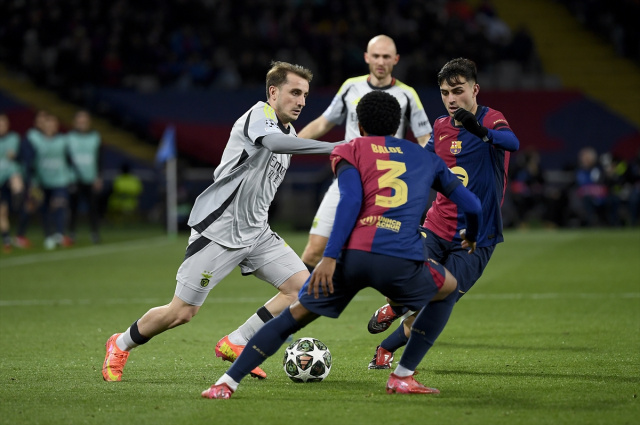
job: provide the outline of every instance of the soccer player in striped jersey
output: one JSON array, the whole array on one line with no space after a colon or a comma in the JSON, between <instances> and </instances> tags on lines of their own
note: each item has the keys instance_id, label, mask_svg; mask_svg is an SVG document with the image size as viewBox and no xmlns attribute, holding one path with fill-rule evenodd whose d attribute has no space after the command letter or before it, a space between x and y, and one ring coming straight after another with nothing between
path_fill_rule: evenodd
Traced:
<instances>
[{"instance_id":1,"label":"soccer player in striped jersey","mask_svg":"<svg viewBox=\"0 0 640 425\"><path fill-rule=\"evenodd\" d=\"M422 320L430 300L444 298L457 288L455 278L440 264L424 257L423 237L419 229L419 221L428 201L431 186L454 201L465 214L468 225L463 246L473 252L482 212L478 199L461 184L438 156L411 142L391 136L397 129L401 116L399 104L393 96L380 90L364 95L356 108L362 136L335 148L331 156L332 167L338 178L340 194L334 225L323 258L299 294L299 300L261 328L247 344L253 348L245 350L227 372L213 385L202 393L202 397L228 399L238 387L240 381L267 358L279 350L286 338L320 316L337 318L361 288L372 287L394 300L417 310L424 309L413 324L417 337L411 338L399 366L389 378L386 389L388 393L434 394L440 391L422 385L413 378L414 370L427 350L420 334L424 324Z\"/></svg>"},{"instance_id":2,"label":"soccer player in striped jersey","mask_svg":"<svg viewBox=\"0 0 640 425\"><path fill-rule=\"evenodd\" d=\"M310 274L299 257L268 225L268 209L290 164L292 154L330 154L335 144L298 138L291 123L297 119L305 105L312 74L307 68L283 62L274 62L266 77L267 102L259 101L237 120L233 127L220 164L214 172L214 181L196 200L188 222L192 230L183 262L176 275L177 284L173 299L169 304L151 309L124 332L115 334L106 342L106 354L102 372L105 381L120 381L130 350L149 341L153 337L167 330L189 322L203 304L210 290L214 287L238 265L244 275L252 274L276 287L280 291L235 331L221 339L216 346L215 353L224 360L233 362L244 348L248 339L268 321L296 300L298 292ZM266 374L259 367L251 373L258 378L266 378Z\"/></svg>"},{"instance_id":3,"label":"soccer player in striped jersey","mask_svg":"<svg viewBox=\"0 0 640 425\"><path fill-rule=\"evenodd\" d=\"M469 255L460 245L459 231L467 226L465 218L453 202L439 194L429 210L424 225L427 239L428 256L441 263L457 278L458 289L443 300L432 302L426 314L430 318L424 336L430 347L445 327L455 303L467 292L481 276L498 243L503 242L501 207L504 197L510 153L519 149L519 142L502 113L496 110L476 103L479 90L475 63L469 59L459 58L446 63L437 76L443 103L449 113L437 119L434 125L434 132L425 149L437 154L466 187L480 199L483 211L483 219L477 239L477 248L474 255ZM391 367L394 351L407 344L415 315L406 319L400 327L381 343L369 365L369 369L387 369ZM371 334L385 331L393 321L408 312L407 307L388 305L377 310L371 318L368 327Z\"/></svg>"},{"instance_id":4,"label":"soccer player in striped jersey","mask_svg":"<svg viewBox=\"0 0 640 425\"><path fill-rule=\"evenodd\" d=\"M359 101L364 95L373 91L383 91L394 96L401 106L401 121L394 135L399 138L404 138L409 126L421 147L425 146L430 137L432 128L419 97L413 88L392 77L393 69L400 59L393 39L384 35L378 35L369 41L364 58L369 67L370 73L366 75L348 79L343 84L329 106L323 114L300 131L300 137L317 139L324 135L336 125L345 122L345 140L347 141L360 136L356 114L356 108ZM321 258L332 229L336 209L339 199L338 181L334 180L324 197L314 219L310 232L308 242L301 258L311 271Z\"/></svg>"}]
</instances>

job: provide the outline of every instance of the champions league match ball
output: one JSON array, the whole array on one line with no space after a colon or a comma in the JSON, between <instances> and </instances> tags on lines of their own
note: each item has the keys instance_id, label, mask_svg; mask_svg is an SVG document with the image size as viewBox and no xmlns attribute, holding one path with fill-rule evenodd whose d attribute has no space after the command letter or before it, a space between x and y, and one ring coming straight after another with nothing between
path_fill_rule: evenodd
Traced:
<instances>
[{"instance_id":1,"label":"champions league match ball","mask_svg":"<svg viewBox=\"0 0 640 425\"><path fill-rule=\"evenodd\" d=\"M325 379L328 375L331 369L332 363L331 353L325 344L318 340L313 338L306 337L298 339L290 344L285 350L283 362L283 368L288 377L295 382L319 382Z\"/></svg>"}]
</instances>

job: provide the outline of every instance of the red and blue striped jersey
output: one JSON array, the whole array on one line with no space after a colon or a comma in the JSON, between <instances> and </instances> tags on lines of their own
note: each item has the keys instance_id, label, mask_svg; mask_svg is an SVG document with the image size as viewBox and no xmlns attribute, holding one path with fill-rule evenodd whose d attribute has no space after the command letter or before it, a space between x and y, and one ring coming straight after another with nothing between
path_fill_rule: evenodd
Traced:
<instances>
[{"instance_id":1,"label":"red and blue striped jersey","mask_svg":"<svg viewBox=\"0 0 640 425\"><path fill-rule=\"evenodd\" d=\"M335 173L337 164L343 160L354 166L359 172L363 190L363 199L356 223L344 248L359 250L419 261L424 261L423 246L418 229L422 213L426 208L431 187L447 196L461 183L454 174L449 171L442 159L415 143L389 136L385 137L369 136L354 139L350 142L336 147L331 156L331 163Z\"/></svg>"},{"instance_id":2,"label":"red and blue striped jersey","mask_svg":"<svg viewBox=\"0 0 640 425\"><path fill-rule=\"evenodd\" d=\"M482 206L483 220L479 225L477 247L491 246L503 241L501 207L504 197L510 153L498 141L494 144L485 142L462 127L455 127L453 117L443 116L436 120L432 136L425 149L437 154L468 189L478 197ZM454 203L441 194L438 194L427 214L424 226L431 230L445 240L461 242L459 231L466 227L463 214ZM495 140L509 131L510 140L517 142L507 121L501 112L478 104L476 118L480 124L489 129Z\"/></svg>"}]
</instances>

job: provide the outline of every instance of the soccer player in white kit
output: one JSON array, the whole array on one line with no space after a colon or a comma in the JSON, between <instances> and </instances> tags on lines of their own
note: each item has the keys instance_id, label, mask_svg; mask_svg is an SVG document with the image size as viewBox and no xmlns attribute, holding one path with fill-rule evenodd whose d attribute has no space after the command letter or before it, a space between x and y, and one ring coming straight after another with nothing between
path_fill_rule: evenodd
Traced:
<instances>
[{"instance_id":1,"label":"soccer player in white kit","mask_svg":"<svg viewBox=\"0 0 640 425\"><path fill-rule=\"evenodd\" d=\"M243 274L252 274L276 287L280 291L234 332L220 340L216 346L216 355L233 363L246 343L262 325L294 302L301 287L310 274L297 254L270 228L267 221L268 209L290 164L291 154L330 154L336 144L298 138L291 122L296 120L305 104L312 75L309 69L283 62L274 62L266 77L267 102L258 102L234 124L220 164L214 172L214 182L196 200L188 222L192 230L184 260L177 273L175 295L169 304L151 309L123 333L114 334L106 343L106 354L102 372L105 381L120 381L130 350L147 342L154 336L190 321L200 308L212 288L239 265ZM266 378L266 374L259 367L251 371L255 377Z\"/></svg>"},{"instance_id":2,"label":"soccer player in white kit","mask_svg":"<svg viewBox=\"0 0 640 425\"><path fill-rule=\"evenodd\" d=\"M425 146L433 130L418 96L414 89L392 77L392 70L399 60L394 40L387 36L379 35L369 41L364 57L365 62L369 65L370 74L346 80L324 113L301 130L299 136L304 138L317 139L324 135L336 125L346 122L345 138L347 142L360 135L357 122L356 107L362 96L374 90L383 90L395 97L401 105L402 119L395 137L404 138L409 125L420 146ZM339 191L336 178L329 188L324 197L314 219L310 232L308 243L302 255L302 260L311 272L321 259L332 229L339 197Z\"/></svg>"}]
</instances>

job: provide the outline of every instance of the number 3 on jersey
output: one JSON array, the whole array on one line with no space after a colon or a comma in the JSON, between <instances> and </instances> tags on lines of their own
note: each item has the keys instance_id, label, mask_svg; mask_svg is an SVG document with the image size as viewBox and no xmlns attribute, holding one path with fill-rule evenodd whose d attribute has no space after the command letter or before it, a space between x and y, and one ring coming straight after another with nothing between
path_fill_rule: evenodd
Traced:
<instances>
[{"instance_id":1,"label":"number 3 on jersey","mask_svg":"<svg viewBox=\"0 0 640 425\"><path fill-rule=\"evenodd\" d=\"M388 208L394 208L402 205L407 202L408 192L407 184L402 180L397 178L406 172L406 164L397 161L377 160L376 164L379 171L390 170L378 179L378 184L380 189L387 188L392 188L396 193L391 197L379 195L376 195L375 205L378 206Z\"/></svg>"}]
</instances>

